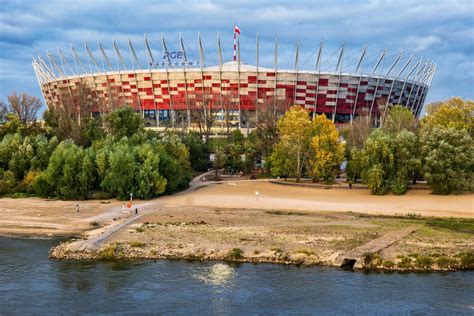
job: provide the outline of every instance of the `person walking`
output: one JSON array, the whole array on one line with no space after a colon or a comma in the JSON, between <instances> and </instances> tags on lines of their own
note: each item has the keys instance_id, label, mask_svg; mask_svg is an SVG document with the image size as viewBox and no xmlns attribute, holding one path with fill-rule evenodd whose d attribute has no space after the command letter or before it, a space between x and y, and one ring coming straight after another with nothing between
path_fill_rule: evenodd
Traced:
<instances>
[{"instance_id":1,"label":"person walking","mask_svg":"<svg viewBox=\"0 0 474 316\"><path fill-rule=\"evenodd\" d=\"M76 204L76 210L78 214L80 212L80 208L79 204Z\"/></svg>"}]
</instances>

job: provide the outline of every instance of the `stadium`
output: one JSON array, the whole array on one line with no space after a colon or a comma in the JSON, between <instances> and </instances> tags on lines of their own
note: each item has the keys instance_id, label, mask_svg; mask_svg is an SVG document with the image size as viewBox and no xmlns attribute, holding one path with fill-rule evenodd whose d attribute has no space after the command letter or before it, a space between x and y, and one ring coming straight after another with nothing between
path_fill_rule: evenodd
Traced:
<instances>
[{"instance_id":1,"label":"stadium","mask_svg":"<svg viewBox=\"0 0 474 316\"><path fill-rule=\"evenodd\" d=\"M324 114L338 124L351 122L359 115L370 115L376 124L390 104L400 104L410 109L418 118L422 108L437 66L431 61L400 52L390 55L386 49L369 55L367 46L350 51L344 44L332 52L326 49L323 41L302 61L301 42L297 42L286 63L292 66L285 68L279 64L279 40L276 36L271 62L264 66L260 63L258 33L255 44L255 61L253 65L241 62L240 31L236 26L234 32L233 61L223 62L220 38L217 34L216 53L210 55L199 33L196 53L179 37L178 48L173 49L162 36L157 49L145 36L143 46L137 49L129 38L125 49L113 41L111 48L106 48L99 42L96 49L92 49L85 43L82 52L71 46L69 54L58 48L57 54L47 53L46 57L38 56L33 59L33 67L48 108L65 110L72 115L101 115L125 104L130 105L146 119L147 125L153 127L195 128L199 125L210 125L214 128L253 128L266 112L281 113L294 104L307 108L311 114Z\"/></svg>"}]
</instances>

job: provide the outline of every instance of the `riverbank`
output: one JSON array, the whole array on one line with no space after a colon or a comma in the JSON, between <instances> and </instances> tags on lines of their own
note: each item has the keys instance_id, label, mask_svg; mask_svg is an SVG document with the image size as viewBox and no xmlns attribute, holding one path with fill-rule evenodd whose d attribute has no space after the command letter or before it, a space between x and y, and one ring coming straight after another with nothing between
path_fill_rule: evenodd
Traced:
<instances>
[{"instance_id":1,"label":"riverbank","mask_svg":"<svg viewBox=\"0 0 474 316\"><path fill-rule=\"evenodd\" d=\"M356 259L355 268L407 271L449 271L474 268L474 219L423 218L416 216L387 217L353 213L250 210L243 210L202 207L198 208L162 207L158 212L144 215L133 224L108 240L102 247L96 250L76 251L69 249L70 243L64 243L52 249L51 258L66 260L166 259L207 260L218 260L239 262L334 266L339 267L345 259Z\"/></svg>"},{"instance_id":2,"label":"riverbank","mask_svg":"<svg viewBox=\"0 0 474 316\"><path fill-rule=\"evenodd\" d=\"M258 262L287 264L340 266L347 259L356 259L355 267L410 271L417 270L444 271L474 267L474 212L472 208L472 195L448 196L434 196L423 190L410 191L405 196L373 196L366 190L329 189L293 187L259 181L233 181L210 185L199 189L136 204L139 210L138 216L123 211L119 201L80 201L81 213L75 213L76 202L50 201L38 199L2 199L3 217L0 221L0 235L27 233L37 236L51 236L69 233L77 238L77 242L67 242L51 250L51 258L70 260L157 259L223 260L242 262Z\"/></svg>"}]
</instances>

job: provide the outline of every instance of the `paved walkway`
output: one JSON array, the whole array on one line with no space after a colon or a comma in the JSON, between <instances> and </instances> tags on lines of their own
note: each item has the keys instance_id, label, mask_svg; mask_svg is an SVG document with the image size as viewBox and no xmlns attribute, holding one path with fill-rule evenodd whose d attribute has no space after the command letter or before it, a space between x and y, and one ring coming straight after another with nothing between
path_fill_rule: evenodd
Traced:
<instances>
[{"instance_id":1,"label":"paved walkway","mask_svg":"<svg viewBox=\"0 0 474 316\"><path fill-rule=\"evenodd\" d=\"M97 235L85 240L80 240L72 242L67 245L67 249L71 251L92 251L100 249L102 245L112 237L133 223L145 214L156 208L159 204L159 200L155 199L150 201L144 202L133 206L131 210L131 214L124 219L113 225L106 227L104 231ZM116 207L105 213L86 219L86 220L91 222L96 221L106 221L119 218L124 216L123 209ZM188 188L184 191L177 193L178 194L184 194L216 182L203 182L202 179L216 171L209 171L192 179ZM136 207L139 210L139 214L134 214L133 211Z\"/></svg>"}]
</instances>

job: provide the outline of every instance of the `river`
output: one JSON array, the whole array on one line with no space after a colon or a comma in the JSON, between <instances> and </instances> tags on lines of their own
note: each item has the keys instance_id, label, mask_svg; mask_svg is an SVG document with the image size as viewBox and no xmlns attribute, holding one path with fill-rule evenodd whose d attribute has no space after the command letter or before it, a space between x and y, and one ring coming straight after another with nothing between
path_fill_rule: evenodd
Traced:
<instances>
[{"instance_id":1,"label":"river","mask_svg":"<svg viewBox=\"0 0 474 316\"><path fill-rule=\"evenodd\" d=\"M74 262L48 260L48 251L58 240L41 240L0 238L0 314L11 315L91 314L235 314L373 314L474 314L474 272L462 271L451 273L369 273L342 271L338 269L321 267L302 267L262 264L230 264L219 262L146 261L128 263Z\"/></svg>"}]
</instances>

